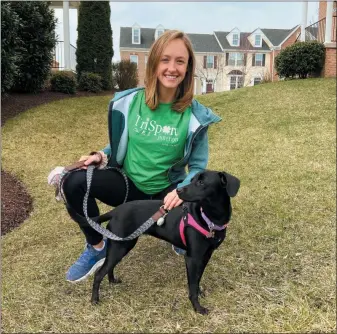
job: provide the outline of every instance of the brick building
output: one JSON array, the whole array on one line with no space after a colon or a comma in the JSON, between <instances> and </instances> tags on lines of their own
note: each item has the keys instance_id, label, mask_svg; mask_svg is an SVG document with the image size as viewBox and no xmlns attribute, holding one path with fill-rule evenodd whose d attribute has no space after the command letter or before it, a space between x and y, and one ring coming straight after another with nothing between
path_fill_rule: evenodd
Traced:
<instances>
[{"instance_id":1,"label":"brick building","mask_svg":"<svg viewBox=\"0 0 337 334\"><path fill-rule=\"evenodd\" d=\"M295 42L300 32L300 25L289 29L256 29L252 32L241 32L237 27L228 32L217 31L212 34L187 34L192 43L196 58L195 94L223 91L242 87L255 85L266 79L273 81L278 80L274 68L275 56L285 47ZM155 28L144 28L135 23L132 27L120 27L120 59L127 59L138 64L139 86L143 86L149 49L154 41L166 30L161 24Z\"/></svg>"}]
</instances>

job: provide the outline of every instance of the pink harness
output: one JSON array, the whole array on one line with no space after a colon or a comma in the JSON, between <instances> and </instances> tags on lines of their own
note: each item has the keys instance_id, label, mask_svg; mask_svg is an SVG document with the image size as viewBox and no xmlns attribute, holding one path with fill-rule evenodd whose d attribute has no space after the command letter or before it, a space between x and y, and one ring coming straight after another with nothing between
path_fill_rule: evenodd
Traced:
<instances>
[{"instance_id":1,"label":"pink harness","mask_svg":"<svg viewBox=\"0 0 337 334\"><path fill-rule=\"evenodd\" d=\"M219 230L219 231L224 229L227 227L228 223L222 226L217 226L209 220L209 219L202 211L201 213L203 218L207 224L210 230L209 232L198 224L190 213L187 213L187 215L183 215L183 218L181 219L179 227L181 239L184 245L186 246L186 240L184 232L185 227L188 225L192 227L202 234L208 238L214 237L214 230Z\"/></svg>"}]
</instances>

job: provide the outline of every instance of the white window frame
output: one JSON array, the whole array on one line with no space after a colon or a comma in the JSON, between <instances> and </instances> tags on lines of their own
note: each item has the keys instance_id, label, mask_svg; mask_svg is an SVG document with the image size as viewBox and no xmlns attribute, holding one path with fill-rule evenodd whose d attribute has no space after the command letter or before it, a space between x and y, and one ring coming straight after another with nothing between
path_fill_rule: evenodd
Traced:
<instances>
[{"instance_id":1,"label":"white window frame","mask_svg":"<svg viewBox=\"0 0 337 334\"><path fill-rule=\"evenodd\" d=\"M256 53L255 56L255 62L254 66L263 66L263 54L261 53ZM261 57L261 59L257 60L257 56ZM260 65L256 62L261 62L261 63Z\"/></svg>"},{"instance_id":2,"label":"white window frame","mask_svg":"<svg viewBox=\"0 0 337 334\"><path fill-rule=\"evenodd\" d=\"M239 33L233 33L232 38L232 45L235 46L239 46L240 42L240 37ZM234 40L234 36L237 36L237 43L238 44L234 43L235 38Z\"/></svg>"},{"instance_id":3,"label":"white window frame","mask_svg":"<svg viewBox=\"0 0 337 334\"><path fill-rule=\"evenodd\" d=\"M244 53L240 52L231 52L229 53L228 66L244 66ZM243 55L242 59L239 59L239 55ZM231 64L230 61L232 61L234 60L234 64ZM242 64L238 64L239 61L242 61ZM234 55L234 58L233 57Z\"/></svg>"},{"instance_id":4,"label":"white window frame","mask_svg":"<svg viewBox=\"0 0 337 334\"><path fill-rule=\"evenodd\" d=\"M156 31L156 39L160 37L164 32L164 29L160 29Z\"/></svg>"},{"instance_id":5,"label":"white window frame","mask_svg":"<svg viewBox=\"0 0 337 334\"><path fill-rule=\"evenodd\" d=\"M214 56L212 55L207 55L206 62L206 66L207 70L209 68L214 68ZM208 66L211 64L213 66ZM212 61L209 61L210 60Z\"/></svg>"},{"instance_id":6,"label":"white window frame","mask_svg":"<svg viewBox=\"0 0 337 334\"><path fill-rule=\"evenodd\" d=\"M262 35L258 34L256 34L254 40L254 46L257 47L261 47L262 45ZM256 40L257 38L258 36L260 39L258 44Z\"/></svg>"},{"instance_id":7,"label":"white window frame","mask_svg":"<svg viewBox=\"0 0 337 334\"><path fill-rule=\"evenodd\" d=\"M138 69L138 55L130 55L130 62L132 63L136 63L137 65L137 67ZM133 61L132 58L132 57L136 57L136 59L137 61Z\"/></svg>"},{"instance_id":8,"label":"white window frame","mask_svg":"<svg viewBox=\"0 0 337 334\"><path fill-rule=\"evenodd\" d=\"M235 89L242 88L244 85L244 76L242 75L229 75L229 90L232 90L231 88L232 78L235 78L235 88L233 90ZM238 87L239 79L239 77L242 81L242 86L240 87Z\"/></svg>"},{"instance_id":9,"label":"white window frame","mask_svg":"<svg viewBox=\"0 0 337 334\"><path fill-rule=\"evenodd\" d=\"M140 41L140 28L132 28L132 44L141 44ZM136 30L138 33L138 43L135 38L136 38L136 33L135 35Z\"/></svg>"},{"instance_id":10,"label":"white window frame","mask_svg":"<svg viewBox=\"0 0 337 334\"><path fill-rule=\"evenodd\" d=\"M253 84L254 86L260 84L262 80L261 77L254 77L253 80ZM257 79L260 81L257 83L255 83L256 78Z\"/></svg>"}]
</instances>

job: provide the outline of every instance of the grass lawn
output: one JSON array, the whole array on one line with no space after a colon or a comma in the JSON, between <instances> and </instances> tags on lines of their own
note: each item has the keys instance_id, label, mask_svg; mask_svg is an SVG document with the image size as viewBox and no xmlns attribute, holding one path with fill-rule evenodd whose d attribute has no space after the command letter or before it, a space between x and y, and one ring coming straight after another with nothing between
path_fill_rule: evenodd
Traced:
<instances>
[{"instance_id":1,"label":"grass lawn","mask_svg":"<svg viewBox=\"0 0 337 334\"><path fill-rule=\"evenodd\" d=\"M213 109L224 120L210 128L210 169L225 170L242 179L238 196L233 201L233 216L225 241L214 255L205 271L201 284L206 290L206 297L200 302L211 310L209 317L195 314L188 299L184 259L173 254L170 247L151 237L142 237L133 251L115 270L124 283L110 288L106 278L101 285L101 303L97 307L90 304L92 277L87 281L74 285L65 281L65 272L84 248L84 239L76 223L70 220L63 205L55 201L53 188L47 185L47 175L55 166L69 164L87 152L102 148L108 142L107 125L107 113L108 97L84 97L58 101L32 109L7 122L3 129L2 154L3 169L13 173L25 183L34 199L34 209L29 219L17 229L2 238L2 332L96 333L139 332L264 332L273 333L336 332L335 260L336 190L335 181L336 145L336 79L308 79L269 84L198 97L200 101Z\"/></svg>"}]
</instances>

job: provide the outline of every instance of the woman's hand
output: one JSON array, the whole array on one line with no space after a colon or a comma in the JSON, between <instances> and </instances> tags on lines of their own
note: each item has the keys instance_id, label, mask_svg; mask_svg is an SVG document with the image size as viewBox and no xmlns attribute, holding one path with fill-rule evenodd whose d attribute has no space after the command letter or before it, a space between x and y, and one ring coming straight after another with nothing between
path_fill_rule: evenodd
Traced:
<instances>
[{"instance_id":1,"label":"woman's hand","mask_svg":"<svg viewBox=\"0 0 337 334\"><path fill-rule=\"evenodd\" d=\"M102 159L100 154L98 152L97 154L86 156L81 156L79 160L80 161L84 161L85 166L84 166L80 169L87 169L87 166L93 163L99 163Z\"/></svg>"},{"instance_id":2,"label":"woman's hand","mask_svg":"<svg viewBox=\"0 0 337 334\"><path fill-rule=\"evenodd\" d=\"M176 190L173 190L165 196L164 201L164 209L169 210L170 210L175 207L179 206L183 201L178 196Z\"/></svg>"}]
</instances>

